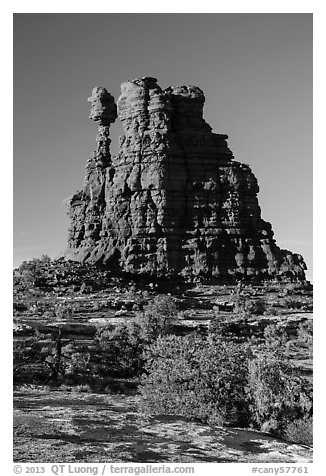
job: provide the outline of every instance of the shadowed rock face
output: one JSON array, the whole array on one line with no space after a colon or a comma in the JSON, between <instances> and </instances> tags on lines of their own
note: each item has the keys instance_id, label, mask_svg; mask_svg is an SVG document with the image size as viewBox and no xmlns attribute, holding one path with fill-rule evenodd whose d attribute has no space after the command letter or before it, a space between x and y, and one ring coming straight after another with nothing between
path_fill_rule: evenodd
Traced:
<instances>
[{"instance_id":1,"label":"shadowed rock face","mask_svg":"<svg viewBox=\"0 0 326 476\"><path fill-rule=\"evenodd\" d=\"M146 77L123 83L116 107L113 97L103 88L94 88L89 100L92 106L90 116L98 125L97 147L93 157L87 161L84 188L67 200L68 212L71 222L66 255L69 259L103 263L116 272L123 272L160 277L178 276L187 281L202 278L207 280L248 277L263 279L273 278L303 280L306 267L302 257L277 247L270 224L262 220L257 195L259 188L256 179L249 166L235 161L227 143L228 136L214 133L202 117L205 98L203 92L196 86L172 86L164 90L159 87L155 78ZM111 159L109 129L118 115L123 124L124 134L120 139L120 152Z\"/></svg>"}]
</instances>

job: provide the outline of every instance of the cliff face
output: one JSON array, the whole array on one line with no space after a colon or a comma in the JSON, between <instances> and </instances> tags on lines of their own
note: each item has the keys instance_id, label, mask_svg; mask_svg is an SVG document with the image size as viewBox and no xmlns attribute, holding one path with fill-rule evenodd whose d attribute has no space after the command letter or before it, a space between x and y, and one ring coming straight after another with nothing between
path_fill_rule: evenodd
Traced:
<instances>
[{"instance_id":1,"label":"cliff face","mask_svg":"<svg viewBox=\"0 0 326 476\"><path fill-rule=\"evenodd\" d=\"M121 93L116 106L113 97L103 88L95 88L89 100L92 106L90 116L98 125L97 148L92 158L87 162L84 188L68 199L68 213L71 220L66 257L77 261L103 262L114 271L163 277L178 276L188 280L196 278L212 279L239 278L243 277L304 279L305 264L301 256L277 247L270 224L262 220L257 195L259 188L255 177L248 166L235 161L227 143L227 135L212 133L212 128L203 120L204 93L196 86L169 87L163 91L154 78L142 78L121 84ZM124 134L120 139L120 152L111 159L109 128L118 115L123 124Z\"/></svg>"}]
</instances>

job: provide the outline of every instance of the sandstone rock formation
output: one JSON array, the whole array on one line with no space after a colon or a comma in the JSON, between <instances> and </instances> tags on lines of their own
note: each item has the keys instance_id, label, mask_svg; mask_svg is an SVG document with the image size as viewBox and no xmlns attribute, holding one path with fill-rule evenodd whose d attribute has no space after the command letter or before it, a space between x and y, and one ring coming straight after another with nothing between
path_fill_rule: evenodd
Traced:
<instances>
[{"instance_id":1,"label":"sandstone rock formation","mask_svg":"<svg viewBox=\"0 0 326 476\"><path fill-rule=\"evenodd\" d=\"M98 125L97 147L93 157L87 161L84 188L67 200L68 211L71 221L66 257L73 260L105 263L112 271L159 277L179 277L188 281L196 279L217 280L246 278L271 279L304 279L305 264L301 256L279 248L274 241L271 225L263 220L257 198L259 187L249 166L235 161L227 143L228 136L214 133L203 117L204 93L196 86L172 86L162 91L155 78L145 77L123 83L116 107L113 97L103 88L95 88L89 100L92 106L90 116ZM118 115L123 124L124 134L120 139L119 153L112 158L110 154L109 128Z\"/></svg>"}]
</instances>

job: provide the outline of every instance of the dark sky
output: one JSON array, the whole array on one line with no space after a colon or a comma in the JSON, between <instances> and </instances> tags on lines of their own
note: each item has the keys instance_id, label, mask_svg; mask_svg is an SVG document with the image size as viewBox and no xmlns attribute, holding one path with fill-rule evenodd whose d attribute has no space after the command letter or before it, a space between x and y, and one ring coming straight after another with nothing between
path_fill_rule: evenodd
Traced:
<instances>
[{"instance_id":1,"label":"dark sky","mask_svg":"<svg viewBox=\"0 0 326 476\"><path fill-rule=\"evenodd\" d=\"M215 132L229 134L229 145L237 160L250 165L260 184L259 200L263 219L271 222L278 245L303 255L308 265L308 279L312 278L312 14L283 13L279 14L203 14L14 14L14 266L22 261L46 253L54 257L66 247L68 221L62 201L83 186L85 162L95 148L96 126L88 119L89 105L86 100L94 86L105 86L117 100L121 82L143 76L155 76L162 88L175 84L195 84L204 91L206 98L204 116ZM112 125L113 151L117 151L117 138L121 133L120 124Z\"/></svg>"}]
</instances>

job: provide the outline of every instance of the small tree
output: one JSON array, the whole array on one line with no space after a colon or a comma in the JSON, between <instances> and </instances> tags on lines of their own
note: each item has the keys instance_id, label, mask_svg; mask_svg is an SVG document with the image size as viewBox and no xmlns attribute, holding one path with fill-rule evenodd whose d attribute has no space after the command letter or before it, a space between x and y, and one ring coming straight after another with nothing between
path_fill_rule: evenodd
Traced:
<instances>
[{"instance_id":1,"label":"small tree","mask_svg":"<svg viewBox=\"0 0 326 476\"><path fill-rule=\"evenodd\" d=\"M45 383L52 381L57 382L60 376L63 377L66 371L68 362L71 357L69 346L72 341L62 338L62 329L58 328L56 335L48 335L46 340L42 340L38 334L22 342L14 343L14 375L15 377L23 370L27 368L32 369L30 375L35 371L35 367L39 366L43 369L42 374L42 378L45 378Z\"/></svg>"},{"instance_id":2,"label":"small tree","mask_svg":"<svg viewBox=\"0 0 326 476\"><path fill-rule=\"evenodd\" d=\"M172 320L177 316L177 308L173 299L169 296L157 296L145 307L143 312L138 314L135 318L119 324L113 328L109 327L103 328L97 332L94 345L91 354L92 355L90 363L94 368L94 372L102 376L123 377L129 377L138 376L143 372L145 359L143 354L145 347L159 336L168 333L171 329Z\"/></svg>"},{"instance_id":3,"label":"small tree","mask_svg":"<svg viewBox=\"0 0 326 476\"><path fill-rule=\"evenodd\" d=\"M22 341L13 341L13 374L15 378L20 371L20 370L30 365L34 365L42 362L43 360L41 356L39 351L38 340L37 336L33 336L29 338Z\"/></svg>"},{"instance_id":4,"label":"small tree","mask_svg":"<svg viewBox=\"0 0 326 476\"><path fill-rule=\"evenodd\" d=\"M95 337L94 344L91 354L91 359L90 363L93 367L95 373L102 376L123 377L130 377L139 375L142 371L144 362L143 355L144 341L141 328L139 324L133 320L118 325L114 328L108 327L98 331Z\"/></svg>"},{"instance_id":5,"label":"small tree","mask_svg":"<svg viewBox=\"0 0 326 476\"><path fill-rule=\"evenodd\" d=\"M40 353L43 357L43 363L48 369L48 376L45 383L52 381L57 382L59 378L59 376L64 377L68 366L68 363L71 358L71 343L74 341L63 339L63 333L61 328L58 328L57 335L52 337L49 343L45 344L41 349Z\"/></svg>"}]
</instances>

